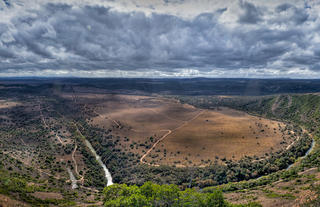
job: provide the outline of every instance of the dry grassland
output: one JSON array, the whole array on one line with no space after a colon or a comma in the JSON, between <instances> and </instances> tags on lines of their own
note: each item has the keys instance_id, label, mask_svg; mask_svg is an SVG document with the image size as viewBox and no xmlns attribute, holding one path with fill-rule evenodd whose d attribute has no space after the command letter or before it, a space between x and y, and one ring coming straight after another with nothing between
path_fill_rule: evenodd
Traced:
<instances>
[{"instance_id":1,"label":"dry grassland","mask_svg":"<svg viewBox=\"0 0 320 207\"><path fill-rule=\"evenodd\" d=\"M218 110L202 110L186 104L181 104L175 100L167 99L158 97L138 96L128 95L82 94L77 96L77 100L87 100L86 105L97 115L92 120L88 120L90 124L98 126L105 129L111 129L114 137L120 144L122 150L138 153L142 156L156 143L155 147L148 153L144 159L147 163L182 166L204 166L224 158L229 159L238 160L245 156L253 156L262 157L266 154L286 147L288 143L285 144L281 142L288 137L281 130L286 126L282 123L253 116L245 113L227 108L221 108ZM160 139L170 131L171 131L161 142L155 143Z\"/></svg>"},{"instance_id":2,"label":"dry grassland","mask_svg":"<svg viewBox=\"0 0 320 207\"><path fill-rule=\"evenodd\" d=\"M283 141L281 129L286 126L282 123L249 115L245 113L223 107L221 111L217 111L207 110L194 120L186 125L170 134L162 143L156 147L150 155L148 161L152 162L151 157L156 158L157 162L163 164L174 164L178 166L195 165L206 165L218 158L219 159L223 158L237 160L241 159L244 155L251 156L255 155L259 157L283 147L280 143Z\"/></svg>"}]
</instances>

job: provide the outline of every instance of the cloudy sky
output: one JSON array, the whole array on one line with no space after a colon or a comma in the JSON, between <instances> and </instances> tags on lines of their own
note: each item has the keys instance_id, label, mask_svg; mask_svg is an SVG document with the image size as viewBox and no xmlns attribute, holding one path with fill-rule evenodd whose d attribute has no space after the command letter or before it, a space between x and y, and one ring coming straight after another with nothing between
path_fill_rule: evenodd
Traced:
<instances>
[{"instance_id":1,"label":"cloudy sky","mask_svg":"<svg viewBox=\"0 0 320 207\"><path fill-rule=\"evenodd\" d=\"M266 78L320 78L320 0L169 0L6 0L0 0L0 77L11 76L69 76L92 77L231 77Z\"/></svg>"}]
</instances>

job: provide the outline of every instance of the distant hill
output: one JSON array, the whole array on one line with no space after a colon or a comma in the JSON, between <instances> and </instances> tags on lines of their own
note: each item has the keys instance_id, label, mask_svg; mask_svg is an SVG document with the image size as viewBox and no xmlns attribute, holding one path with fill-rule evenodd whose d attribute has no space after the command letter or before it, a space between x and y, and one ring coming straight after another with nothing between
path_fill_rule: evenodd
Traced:
<instances>
[{"instance_id":1,"label":"distant hill","mask_svg":"<svg viewBox=\"0 0 320 207\"><path fill-rule=\"evenodd\" d=\"M102 94L107 91L115 93L119 92L126 93L156 93L168 95L245 95L250 96L259 95L257 96L265 95L289 93L311 93L320 92L320 80L316 79L246 79L214 78L169 79L129 78L36 78L32 77L30 78L4 78L0 79L0 85L22 85L26 84L34 86L53 87L60 86L64 87L66 82L69 85L78 86L84 89L88 89L92 87L101 89Z\"/></svg>"}]
</instances>

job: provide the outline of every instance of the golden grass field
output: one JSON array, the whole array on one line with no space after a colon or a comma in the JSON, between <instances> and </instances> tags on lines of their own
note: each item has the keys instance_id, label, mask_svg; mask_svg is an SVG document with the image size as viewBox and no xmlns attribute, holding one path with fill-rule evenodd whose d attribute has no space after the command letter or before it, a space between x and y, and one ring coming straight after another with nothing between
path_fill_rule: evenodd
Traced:
<instances>
[{"instance_id":1,"label":"golden grass field","mask_svg":"<svg viewBox=\"0 0 320 207\"><path fill-rule=\"evenodd\" d=\"M284 123L257 117L235 110L221 107L215 110L202 110L186 104L182 104L176 100L159 97L139 96L132 95L88 94L77 95L79 100L87 100L87 108L89 108L97 115L92 120L88 120L90 124L107 129L112 129L113 138L118 140L122 150L137 153L142 156L141 162L154 165L164 164L165 165L188 166L204 166L224 158L229 159L238 160L245 156L252 156L263 157L267 153L285 148L292 140L288 140L289 138L282 129L286 126ZM285 144L281 142L285 140Z\"/></svg>"},{"instance_id":2,"label":"golden grass field","mask_svg":"<svg viewBox=\"0 0 320 207\"><path fill-rule=\"evenodd\" d=\"M283 139L279 126L284 128L284 124L277 122L252 116L242 112L222 107L221 111L206 110L198 117L191 122L180 128L172 133L165 139L161 145L157 145L151 156L157 152L166 150L167 157L159 156L158 162L162 164L191 165L191 164L204 165L215 160L215 157L237 160L246 155L251 156L255 155L259 157L265 154L278 149L281 147L280 143ZM160 155L164 153L157 153ZM153 160L147 159L151 162Z\"/></svg>"}]
</instances>

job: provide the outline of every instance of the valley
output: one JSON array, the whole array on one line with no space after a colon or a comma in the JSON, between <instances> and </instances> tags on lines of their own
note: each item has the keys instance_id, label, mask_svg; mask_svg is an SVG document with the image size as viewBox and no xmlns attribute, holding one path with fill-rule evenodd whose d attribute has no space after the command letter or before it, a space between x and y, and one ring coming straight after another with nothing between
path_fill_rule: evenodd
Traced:
<instances>
[{"instance_id":1,"label":"valley","mask_svg":"<svg viewBox=\"0 0 320 207\"><path fill-rule=\"evenodd\" d=\"M272 152L289 147L289 144L293 143L297 136L294 131L290 137L286 128L286 124L257 117L251 116L245 113L227 108L218 108L214 110L202 110L187 104L181 104L174 99L166 99L158 97L137 96L125 95L80 95L74 94L77 98L78 103L86 106L86 109L94 112L96 116L89 120L89 123L103 129L112 129L115 136L126 137L123 141L120 139L121 150L128 152L137 153L141 156L140 161L143 163L157 166L161 165L190 166L208 166L216 161L223 162L221 159L228 159L239 160L245 156L252 156L261 157Z\"/></svg>"},{"instance_id":2,"label":"valley","mask_svg":"<svg viewBox=\"0 0 320 207\"><path fill-rule=\"evenodd\" d=\"M27 84L7 91L0 88L1 101L0 106L1 163L0 170L3 178L0 182L0 191L4 196L0 202L9 201L13 204L21 202L21 206L89 206L100 206L109 188L133 188L137 185L142 188L152 182L152 188L158 189L170 185L179 187L175 190L186 190L191 189L199 196L208 196L221 190L226 202L235 206L261 205L266 206L292 206L317 200L317 189L319 177L317 168L319 148L317 130L314 124L319 119L309 116L318 112L307 105L318 101L318 96L310 94L301 95L235 96L198 96L145 94L141 92L128 92L109 93L103 89L97 88L95 92L92 87L67 85L32 89ZM7 189L6 183L10 183L14 187Z\"/></svg>"}]
</instances>

